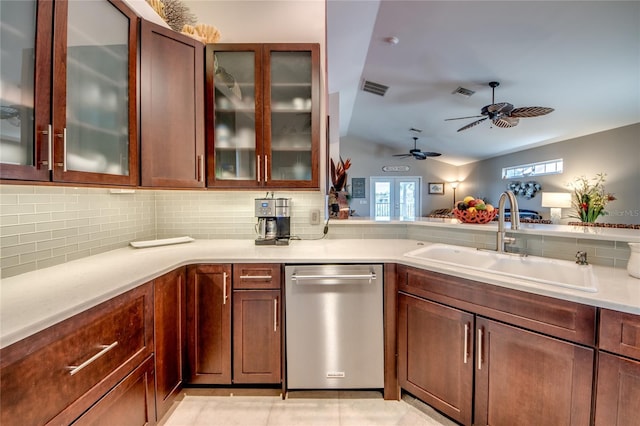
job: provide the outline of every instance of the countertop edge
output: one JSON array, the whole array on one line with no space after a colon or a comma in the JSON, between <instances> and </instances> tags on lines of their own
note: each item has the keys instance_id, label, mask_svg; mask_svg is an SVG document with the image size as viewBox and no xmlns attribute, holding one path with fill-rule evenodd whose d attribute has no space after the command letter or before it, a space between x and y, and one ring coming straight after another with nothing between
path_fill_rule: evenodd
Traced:
<instances>
[{"instance_id":1,"label":"countertop edge","mask_svg":"<svg viewBox=\"0 0 640 426\"><path fill-rule=\"evenodd\" d=\"M4 279L0 285L1 306L0 317L0 347L1 349L180 267L200 263L276 263L293 264L316 263L394 263L447 274L461 278L593 306L640 315L640 280L629 277L624 269L593 266L601 287L599 293L588 293L577 290L532 286L531 282L460 268L456 268L403 256L417 247L433 244L414 240L341 240L297 241L286 247L255 247L252 240L200 240L193 243L170 246L136 249L128 247L80 259L64 264ZM120 264L120 268L114 268L113 264Z\"/></svg>"}]
</instances>

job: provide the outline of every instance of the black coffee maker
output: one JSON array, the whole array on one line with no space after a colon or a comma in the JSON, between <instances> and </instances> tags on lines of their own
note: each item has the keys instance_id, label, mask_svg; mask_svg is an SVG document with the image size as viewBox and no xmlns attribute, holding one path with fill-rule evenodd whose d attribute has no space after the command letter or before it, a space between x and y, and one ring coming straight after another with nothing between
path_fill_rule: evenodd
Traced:
<instances>
[{"instance_id":1,"label":"black coffee maker","mask_svg":"<svg viewBox=\"0 0 640 426\"><path fill-rule=\"evenodd\" d=\"M290 199L284 198L260 198L255 200L255 215L257 218L256 229L257 237L255 241L255 245L288 245L290 237Z\"/></svg>"}]
</instances>

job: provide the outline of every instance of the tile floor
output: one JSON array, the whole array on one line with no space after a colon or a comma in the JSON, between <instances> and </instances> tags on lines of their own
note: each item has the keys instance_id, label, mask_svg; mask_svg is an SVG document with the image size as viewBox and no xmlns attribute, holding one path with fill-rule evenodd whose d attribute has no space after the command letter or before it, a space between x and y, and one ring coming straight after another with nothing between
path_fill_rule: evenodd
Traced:
<instances>
[{"instance_id":1,"label":"tile floor","mask_svg":"<svg viewBox=\"0 0 640 426\"><path fill-rule=\"evenodd\" d=\"M270 390L214 389L185 389L180 399L160 422L159 426L197 426L201 425L214 426L332 426L452 426L456 424L409 395L404 395L401 401L384 401L380 392L360 391L304 391L290 392L286 400L282 400L279 391Z\"/></svg>"}]
</instances>

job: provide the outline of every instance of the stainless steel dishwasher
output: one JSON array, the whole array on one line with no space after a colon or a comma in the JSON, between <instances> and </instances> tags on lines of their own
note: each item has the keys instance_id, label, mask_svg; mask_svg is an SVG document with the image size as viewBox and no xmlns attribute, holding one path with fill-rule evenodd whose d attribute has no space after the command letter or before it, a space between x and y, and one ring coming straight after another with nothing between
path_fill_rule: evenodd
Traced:
<instances>
[{"instance_id":1,"label":"stainless steel dishwasher","mask_svg":"<svg viewBox=\"0 0 640 426\"><path fill-rule=\"evenodd\" d=\"M384 387L383 309L383 271L381 264L365 265L289 265L285 267L286 359L288 389L367 389Z\"/></svg>"}]
</instances>

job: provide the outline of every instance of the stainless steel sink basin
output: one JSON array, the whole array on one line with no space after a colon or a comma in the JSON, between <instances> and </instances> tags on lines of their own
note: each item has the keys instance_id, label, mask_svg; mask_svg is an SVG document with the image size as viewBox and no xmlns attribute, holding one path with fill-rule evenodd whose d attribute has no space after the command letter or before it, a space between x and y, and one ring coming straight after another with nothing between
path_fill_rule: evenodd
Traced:
<instances>
[{"instance_id":1,"label":"stainless steel sink basin","mask_svg":"<svg viewBox=\"0 0 640 426\"><path fill-rule=\"evenodd\" d=\"M473 248L442 244L433 244L405 253L405 256L409 257L442 264L518 278L540 284L553 286L570 288L588 292L597 292L597 281L591 265L579 265L571 261L553 259L531 256L520 256L480 250Z\"/></svg>"}]
</instances>

